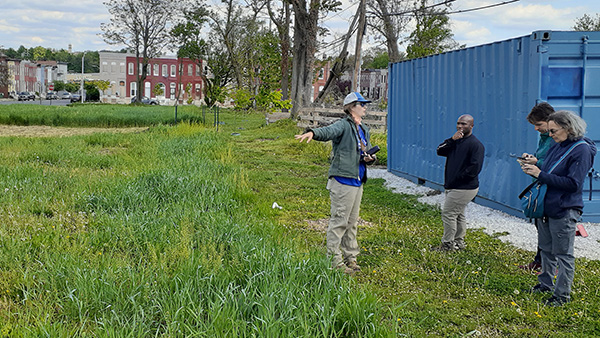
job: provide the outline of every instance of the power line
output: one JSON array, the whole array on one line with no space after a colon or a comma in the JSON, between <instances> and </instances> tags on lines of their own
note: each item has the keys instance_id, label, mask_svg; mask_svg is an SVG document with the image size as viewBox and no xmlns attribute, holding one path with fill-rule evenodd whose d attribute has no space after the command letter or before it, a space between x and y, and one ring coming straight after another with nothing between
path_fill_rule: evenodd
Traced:
<instances>
[{"instance_id":1,"label":"power line","mask_svg":"<svg viewBox=\"0 0 600 338\"><path fill-rule=\"evenodd\" d=\"M516 2L520 1L518 0L509 0L511 1L507 1L500 3L498 3L490 5L474 8L465 10L459 10L451 12L445 13L448 14L452 14L469 12L484 9L491 8L499 6Z\"/></svg>"},{"instance_id":2,"label":"power line","mask_svg":"<svg viewBox=\"0 0 600 338\"><path fill-rule=\"evenodd\" d=\"M386 16L398 16L407 14L411 14L417 11L428 9L440 6L449 4L458 0L446 0L446 1L436 4L415 9L408 11L396 13L390 13L383 15ZM375 14L377 13L369 12L369 14Z\"/></svg>"},{"instance_id":3,"label":"power line","mask_svg":"<svg viewBox=\"0 0 600 338\"><path fill-rule=\"evenodd\" d=\"M511 0L498 3L479 7L463 10L459 10L443 13L446 14L453 14L470 12L485 9L496 7L516 2L521 0ZM439 4L421 8L416 10L407 11L395 13L389 13L384 16L415 16L414 12L420 10L431 8L452 2L457 0L449 0ZM375 15L377 13L370 12L369 14Z\"/></svg>"}]
</instances>

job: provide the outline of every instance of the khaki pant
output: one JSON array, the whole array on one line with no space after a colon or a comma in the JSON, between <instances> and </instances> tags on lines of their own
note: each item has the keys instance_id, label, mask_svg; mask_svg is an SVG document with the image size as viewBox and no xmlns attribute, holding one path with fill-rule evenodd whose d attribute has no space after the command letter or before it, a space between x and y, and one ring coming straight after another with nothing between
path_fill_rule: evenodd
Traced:
<instances>
[{"instance_id":1,"label":"khaki pant","mask_svg":"<svg viewBox=\"0 0 600 338\"><path fill-rule=\"evenodd\" d=\"M464 212L467 205L477 194L478 188L470 190L456 189L448 189L445 193L445 200L442 212L442 218L444 229L444 233L442 238L442 242L453 242L457 240L464 240L466 233L466 220Z\"/></svg>"},{"instance_id":2,"label":"khaki pant","mask_svg":"<svg viewBox=\"0 0 600 338\"><path fill-rule=\"evenodd\" d=\"M332 261L332 267L337 267L343 263L348 263L354 261L359 253L359 249L357 241L357 224L362 196L363 190L363 186L357 187L344 185L336 181L335 178L330 178L327 184L327 188L330 192L331 206L331 216L327 232L327 253Z\"/></svg>"}]
</instances>

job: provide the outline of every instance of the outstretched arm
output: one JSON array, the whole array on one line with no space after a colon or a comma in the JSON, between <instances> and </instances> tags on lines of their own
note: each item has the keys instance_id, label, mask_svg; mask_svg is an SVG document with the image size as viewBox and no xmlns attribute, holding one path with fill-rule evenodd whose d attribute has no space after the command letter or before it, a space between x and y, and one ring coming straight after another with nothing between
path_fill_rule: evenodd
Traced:
<instances>
[{"instance_id":1,"label":"outstretched arm","mask_svg":"<svg viewBox=\"0 0 600 338\"><path fill-rule=\"evenodd\" d=\"M300 135L295 135L295 139L299 139L301 143L302 142L306 139L308 144L313 138L314 134L312 131L309 131L305 133Z\"/></svg>"}]
</instances>

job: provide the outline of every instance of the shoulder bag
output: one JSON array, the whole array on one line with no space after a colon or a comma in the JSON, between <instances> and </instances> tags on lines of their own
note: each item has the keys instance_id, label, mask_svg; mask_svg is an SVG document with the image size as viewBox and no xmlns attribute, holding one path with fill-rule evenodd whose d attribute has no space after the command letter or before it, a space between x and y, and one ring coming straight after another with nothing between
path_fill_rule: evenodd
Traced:
<instances>
[{"instance_id":1,"label":"shoulder bag","mask_svg":"<svg viewBox=\"0 0 600 338\"><path fill-rule=\"evenodd\" d=\"M523 190L519 195L519 197L524 214L528 218L542 218L544 215L544 200L547 188L547 185L536 179L536 180ZM585 141L579 141L570 147L562 156L551 168L547 173L551 173L575 147L581 144L585 144Z\"/></svg>"}]
</instances>

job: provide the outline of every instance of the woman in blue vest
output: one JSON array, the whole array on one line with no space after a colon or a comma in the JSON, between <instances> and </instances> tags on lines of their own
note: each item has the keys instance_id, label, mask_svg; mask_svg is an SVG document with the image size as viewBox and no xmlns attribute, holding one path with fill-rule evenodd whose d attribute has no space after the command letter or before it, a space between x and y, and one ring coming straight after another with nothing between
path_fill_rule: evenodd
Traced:
<instances>
[{"instance_id":1,"label":"woman in blue vest","mask_svg":"<svg viewBox=\"0 0 600 338\"><path fill-rule=\"evenodd\" d=\"M593 163L596 152L596 148L593 141L583 137L586 131L586 123L578 116L571 112L565 111L559 111L550 115L548 122L549 135L553 138L556 144L551 147L541 168L534 165L528 164L522 166L524 172L536 178L542 183L548 185L544 201L544 216L538 224L538 244L541 250L542 264L542 273L538 275L538 284L531 289L532 293L549 292L554 293L545 303L551 306L560 306L570 301L571 286L574 278L574 244L576 224L583 211L583 200L582 193L584 180ZM553 283L557 266L556 283Z\"/></svg>"}]
</instances>

